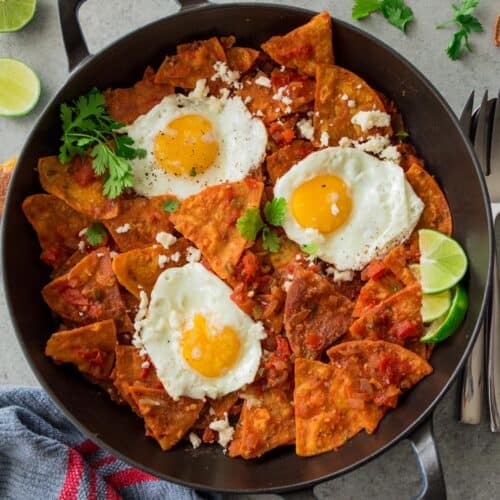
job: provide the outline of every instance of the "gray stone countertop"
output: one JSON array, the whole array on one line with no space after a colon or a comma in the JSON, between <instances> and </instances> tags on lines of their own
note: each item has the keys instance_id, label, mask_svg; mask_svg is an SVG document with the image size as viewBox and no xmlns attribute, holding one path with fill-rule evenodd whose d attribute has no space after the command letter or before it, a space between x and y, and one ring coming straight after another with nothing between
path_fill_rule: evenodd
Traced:
<instances>
[{"instance_id":1,"label":"gray stone countertop","mask_svg":"<svg viewBox=\"0 0 500 500\"><path fill-rule=\"evenodd\" d=\"M407 37L391 26L378 14L358 24L350 18L352 0L292 0L268 2L306 7L316 11L327 10L334 16L356 25L380 38L400 52L422 71L439 90L458 114L472 89L481 94L487 88L493 96L500 90L500 48L495 48L492 41L494 19L500 12L500 0L482 0L476 13L487 31L483 34L472 37L473 53L456 62L449 60L443 50L452 34L451 30L435 30L435 24L450 17L451 0L406 0L414 10L416 21L409 26ZM500 436L489 432L486 407L482 424L478 426L464 426L456 422L456 389L454 385L434 413L435 431L440 450L450 499L481 499L500 498ZM34 112L27 117L16 119L0 118L0 162L18 153L34 121L45 105L67 77L67 65L61 38L56 0L39 0L37 13L33 21L20 33L0 34L0 57L15 57L27 63L40 75L43 88L41 100ZM379 458L349 474L316 487L315 494L320 498L359 499L364 498L396 499L409 498L417 492L419 487L418 469L408 443L404 440ZM95 52L125 33L155 19L174 13L178 8L175 0L88 0L81 8L80 17L90 50ZM2 294L0 298L0 384L38 385L17 344ZM266 495L245 498L269 499L278 497ZM216 3L231 3L225 0Z\"/></svg>"}]
</instances>

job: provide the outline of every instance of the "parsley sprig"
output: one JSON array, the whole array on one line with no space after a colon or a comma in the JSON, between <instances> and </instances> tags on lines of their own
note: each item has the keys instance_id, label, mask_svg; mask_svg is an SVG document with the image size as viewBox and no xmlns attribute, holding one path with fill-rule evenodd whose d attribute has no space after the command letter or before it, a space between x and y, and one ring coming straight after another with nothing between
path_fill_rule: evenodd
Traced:
<instances>
[{"instance_id":1,"label":"parsley sprig","mask_svg":"<svg viewBox=\"0 0 500 500\"><path fill-rule=\"evenodd\" d=\"M360 20L365 18L375 12L381 12L388 22L402 31L405 32L407 24L412 21L414 17L412 9L404 4L404 0L355 0L352 10L352 15L353 19Z\"/></svg>"},{"instance_id":2,"label":"parsley sprig","mask_svg":"<svg viewBox=\"0 0 500 500\"><path fill-rule=\"evenodd\" d=\"M441 29L453 24L458 28L445 50L448 55L452 60L456 60L460 58L465 50L472 52L472 48L469 43L469 35L474 32L479 33L484 31L482 25L478 19L471 14L478 5L480 0L461 0L461 4L452 4L452 8L454 12L454 17L438 25L437 28Z\"/></svg>"},{"instance_id":3,"label":"parsley sprig","mask_svg":"<svg viewBox=\"0 0 500 500\"><path fill-rule=\"evenodd\" d=\"M126 134L121 134L117 131L126 125L117 122L108 114L104 106L105 100L103 95L97 89L93 89L87 94L79 97L72 104L62 103L60 110L63 132L59 156L61 163L67 163L77 156L84 157L89 154L93 159L92 165L96 176L106 175L103 190L103 194L109 198L116 198L127 188L133 186L133 179L132 168L128 160L136 158L142 158L147 154L144 149L133 148L134 140Z\"/></svg>"},{"instance_id":4,"label":"parsley sprig","mask_svg":"<svg viewBox=\"0 0 500 500\"><path fill-rule=\"evenodd\" d=\"M262 219L259 208L248 208L245 212L237 221L236 225L241 235L248 241L255 241L259 233L262 232L263 249L274 253L279 251L280 245L280 239L277 233L269 227L269 224L277 227L282 225L285 219L286 211L286 200L283 198L275 198L271 201L267 201L264 207L264 215L268 224Z\"/></svg>"}]
</instances>

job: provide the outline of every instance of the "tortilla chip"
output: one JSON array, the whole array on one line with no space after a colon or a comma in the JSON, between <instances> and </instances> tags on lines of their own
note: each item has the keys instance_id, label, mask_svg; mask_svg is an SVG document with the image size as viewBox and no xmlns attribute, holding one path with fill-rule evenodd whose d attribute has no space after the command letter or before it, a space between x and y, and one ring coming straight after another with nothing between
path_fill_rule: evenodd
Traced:
<instances>
[{"instance_id":1,"label":"tortilla chip","mask_svg":"<svg viewBox=\"0 0 500 500\"><path fill-rule=\"evenodd\" d=\"M3 214L4 206L10 180L12 173L17 161L17 157L14 157L0 164L0 216Z\"/></svg>"},{"instance_id":2,"label":"tortilla chip","mask_svg":"<svg viewBox=\"0 0 500 500\"><path fill-rule=\"evenodd\" d=\"M294 242L285 237L282 237L279 252L273 253L268 253L269 261L275 270L283 269L287 266L296 262L296 256L301 255L301 251L299 246Z\"/></svg>"},{"instance_id":3,"label":"tortilla chip","mask_svg":"<svg viewBox=\"0 0 500 500\"><path fill-rule=\"evenodd\" d=\"M117 279L121 285L137 298L140 298L140 291L144 290L149 296L159 275L167 268L183 266L186 262L186 251L189 246L189 242L185 238L180 238L167 249L160 245L154 245L149 247L137 249L117 255L113 260L112 267ZM168 260L161 267L159 261L159 256L167 256ZM174 260L170 259L173 255L179 253L178 260Z\"/></svg>"},{"instance_id":4,"label":"tortilla chip","mask_svg":"<svg viewBox=\"0 0 500 500\"><path fill-rule=\"evenodd\" d=\"M147 113L166 96L172 94L174 90L173 86L155 83L155 72L152 67L148 66L145 71L142 79L131 87L127 88L108 89L104 91L105 105L108 112L115 121L127 124L133 123L139 116Z\"/></svg>"},{"instance_id":5,"label":"tortilla chip","mask_svg":"<svg viewBox=\"0 0 500 500\"><path fill-rule=\"evenodd\" d=\"M393 294L375 306L371 308L351 325L350 332L353 339L385 340L407 346L410 339L417 339L421 336L423 329L421 312L422 296L420 285L416 283Z\"/></svg>"},{"instance_id":6,"label":"tortilla chip","mask_svg":"<svg viewBox=\"0 0 500 500\"><path fill-rule=\"evenodd\" d=\"M177 230L194 243L200 250L214 272L223 279L229 279L232 275L237 264L248 242L241 235L236 226L237 219L244 214L248 208L259 208L263 190L263 184L249 177L242 181L217 185L209 187L199 193L189 197L182 201L177 211L171 214L171 220Z\"/></svg>"},{"instance_id":7,"label":"tortilla chip","mask_svg":"<svg viewBox=\"0 0 500 500\"><path fill-rule=\"evenodd\" d=\"M63 201L53 195L45 194L36 194L26 198L22 205L25 216L36 231L42 251L41 259L54 268L58 268L76 251L81 240L79 233L92 224L92 219L74 210Z\"/></svg>"},{"instance_id":8,"label":"tortilla chip","mask_svg":"<svg viewBox=\"0 0 500 500\"><path fill-rule=\"evenodd\" d=\"M156 370L149 360L139 354L138 350L135 346L116 345L116 360L114 369L111 375L114 385L120 396L137 413L140 411L130 393L130 388L136 384L147 387L158 389L162 389L163 387L156 374ZM142 368L146 361L150 365L146 368Z\"/></svg>"},{"instance_id":9,"label":"tortilla chip","mask_svg":"<svg viewBox=\"0 0 500 500\"><path fill-rule=\"evenodd\" d=\"M72 268L86 256L90 252L77 250L65 261L59 266L55 268L51 274L51 279L54 279L58 277L68 273Z\"/></svg>"},{"instance_id":10,"label":"tortilla chip","mask_svg":"<svg viewBox=\"0 0 500 500\"><path fill-rule=\"evenodd\" d=\"M295 426L293 405L291 396L281 389L275 388L263 392L249 389L245 393L245 400L239 421L236 427L233 439L229 448L229 457L235 457L240 456L245 459L256 458L276 447L293 444L295 440Z\"/></svg>"},{"instance_id":11,"label":"tortilla chip","mask_svg":"<svg viewBox=\"0 0 500 500\"><path fill-rule=\"evenodd\" d=\"M69 330L56 332L51 336L46 345L45 354L50 357L57 363L73 363L79 371L97 380L105 380L109 378L115 359L115 347L117 343L116 328L113 320L108 320Z\"/></svg>"},{"instance_id":12,"label":"tortilla chip","mask_svg":"<svg viewBox=\"0 0 500 500\"><path fill-rule=\"evenodd\" d=\"M135 385L130 388L130 394L139 410L140 414L144 420L146 428L146 434L157 440L163 451L167 451L179 442L196 421L204 404L203 401L182 397L178 401L174 401L163 389L155 389L144 386Z\"/></svg>"},{"instance_id":13,"label":"tortilla chip","mask_svg":"<svg viewBox=\"0 0 500 500\"><path fill-rule=\"evenodd\" d=\"M334 60L332 44L332 32L330 15L326 12L322 12L314 17L306 24L294 30L283 36L273 36L268 41L261 45L261 48L276 62L289 68L294 68L304 74L311 76L315 76L317 63L329 64L333 64Z\"/></svg>"},{"instance_id":14,"label":"tortilla chip","mask_svg":"<svg viewBox=\"0 0 500 500\"><path fill-rule=\"evenodd\" d=\"M352 314L353 306L352 302L338 292L329 280L314 272L306 269L300 269L296 271L287 293L284 321L286 334L293 352L296 356L312 359L318 359L324 350L347 331L352 321Z\"/></svg>"},{"instance_id":15,"label":"tortilla chip","mask_svg":"<svg viewBox=\"0 0 500 500\"><path fill-rule=\"evenodd\" d=\"M331 364L348 374L353 381L358 379L352 386L354 393L350 397L373 401L376 404L396 408L398 397L403 391L407 390L417 383L424 377L432 372L432 367L423 359L413 352L391 342L363 340L343 343L334 346L327 351ZM367 385L371 385L370 389L366 390Z\"/></svg>"},{"instance_id":16,"label":"tortilla chip","mask_svg":"<svg viewBox=\"0 0 500 500\"><path fill-rule=\"evenodd\" d=\"M83 186L76 181L75 174L75 164L76 160L66 164L61 164L57 156L41 157L38 163L38 169L41 185L47 192L63 200L71 207L75 210L91 218L100 220L111 219L117 216L119 212L119 202L105 197L103 194L103 181L102 177L91 180L91 182Z\"/></svg>"},{"instance_id":17,"label":"tortilla chip","mask_svg":"<svg viewBox=\"0 0 500 500\"><path fill-rule=\"evenodd\" d=\"M266 167L271 183L275 184L278 178L282 176L294 165L304 158L314 150L313 146L309 141L297 140L290 144L279 149L266 157Z\"/></svg>"},{"instance_id":18,"label":"tortilla chip","mask_svg":"<svg viewBox=\"0 0 500 500\"><path fill-rule=\"evenodd\" d=\"M451 236L453 227L451 212L445 196L435 179L417 163L413 163L406 173L406 178L419 198L424 202L425 206L418 224L417 228L428 228L436 230L448 236Z\"/></svg>"},{"instance_id":19,"label":"tortilla chip","mask_svg":"<svg viewBox=\"0 0 500 500\"><path fill-rule=\"evenodd\" d=\"M185 89L194 89L198 80L203 79L209 80L214 73L214 64L218 61L226 61L226 57L224 49L216 37L213 37L207 40L199 41L188 44L183 44L176 55L166 57L157 72L155 78L155 83L160 84L166 84Z\"/></svg>"},{"instance_id":20,"label":"tortilla chip","mask_svg":"<svg viewBox=\"0 0 500 500\"><path fill-rule=\"evenodd\" d=\"M226 52L227 63L230 69L238 71L242 74L247 72L252 67L259 55L259 51L251 48L237 47L231 47L226 49L225 54Z\"/></svg>"},{"instance_id":21,"label":"tortilla chip","mask_svg":"<svg viewBox=\"0 0 500 500\"><path fill-rule=\"evenodd\" d=\"M392 135L392 130L390 126L385 128L375 127L363 132L359 125L352 124L351 119L360 111L386 111L383 102L377 93L365 81L355 74L338 66L322 64L317 66L316 83L315 111L313 120L315 133L315 144L321 144L321 137L324 133L328 134L328 145L337 146L341 138L345 137L356 140L363 139L376 134L385 135Z\"/></svg>"},{"instance_id":22,"label":"tortilla chip","mask_svg":"<svg viewBox=\"0 0 500 500\"><path fill-rule=\"evenodd\" d=\"M112 267L108 248L99 248L85 257L66 274L57 278L45 286L42 291L43 298L51 309L58 315L79 325L83 325L114 318L118 332L133 331L133 326L126 313L125 306L118 287Z\"/></svg>"},{"instance_id":23,"label":"tortilla chip","mask_svg":"<svg viewBox=\"0 0 500 500\"><path fill-rule=\"evenodd\" d=\"M361 400L351 401L352 386L355 381L343 370L333 365L307 359L297 358L295 364L295 384L294 397L296 432L296 453L300 456L310 456L315 455L339 448L363 429L370 433L374 431L387 409L371 402Z\"/></svg>"},{"instance_id":24,"label":"tortilla chip","mask_svg":"<svg viewBox=\"0 0 500 500\"><path fill-rule=\"evenodd\" d=\"M275 100L281 96L282 103L286 109L287 105L291 108L291 112L298 112L308 110L307 105L313 101L315 97L315 80L300 74L293 70L285 69L275 69L271 73L271 80ZM285 98L288 97L292 102Z\"/></svg>"},{"instance_id":25,"label":"tortilla chip","mask_svg":"<svg viewBox=\"0 0 500 500\"><path fill-rule=\"evenodd\" d=\"M156 235L160 232L172 232L173 226L170 220L170 214L162 208L164 204L167 200L175 200L175 197L167 195L148 198L134 198L126 200L122 200L120 204L120 214L113 219L103 222L113 238L118 248L122 252L126 252L133 249L146 247L156 243Z\"/></svg>"}]
</instances>

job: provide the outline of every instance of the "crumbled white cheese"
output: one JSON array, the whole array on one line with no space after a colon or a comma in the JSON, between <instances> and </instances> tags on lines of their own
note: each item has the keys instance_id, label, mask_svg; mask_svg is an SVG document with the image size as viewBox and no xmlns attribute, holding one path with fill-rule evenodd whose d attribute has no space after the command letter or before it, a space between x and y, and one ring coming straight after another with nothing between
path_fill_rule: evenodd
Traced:
<instances>
[{"instance_id":1,"label":"crumbled white cheese","mask_svg":"<svg viewBox=\"0 0 500 500\"><path fill-rule=\"evenodd\" d=\"M255 293L255 291L254 290L250 290L249 292L248 290L247 296L250 298L254 297Z\"/></svg>"},{"instance_id":2,"label":"crumbled white cheese","mask_svg":"<svg viewBox=\"0 0 500 500\"><path fill-rule=\"evenodd\" d=\"M261 406L261 401L252 393L240 393L240 398L245 400L245 404L250 410L250 408L259 407Z\"/></svg>"},{"instance_id":3,"label":"crumbled white cheese","mask_svg":"<svg viewBox=\"0 0 500 500\"><path fill-rule=\"evenodd\" d=\"M354 108L356 105L356 101L354 100L348 100L347 104L349 108Z\"/></svg>"},{"instance_id":4,"label":"crumbled white cheese","mask_svg":"<svg viewBox=\"0 0 500 500\"><path fill-rule=\"evenodd\" d=\"M150 368L151 365L149 361L146 360L142 362L141 367L142 369L146 369Z\"/></svg>"},{"instance_id":5,"label":"crumbled white cheese","mask_svg":"<svg viewBox=\"0 0 500 500\"><path fill-rule=\"evenodd\" d=\"M390 125L391 119L390 115L384 112L373 110L375 111L360 111L352 117L351 122L353 124L360 126L363 132L365 132L375 127L386 127Z\"/></svg>"},{"instance_id":6,"label":"crumbled white cheese","mask_svg":"<svg viewBox=\"0 0 500 500\"><path fill-rule=\"evenodd\" d=\"M86 245L84 241L79 241L78 246L78 248L80 252L84 252L85 250Z\"/></svg>"},{"instance_id":7,"label":"crumbled white cheese","mask_svg":"<svg viewBox=\"0 0 500 500\"><path fill-rule=\"evenodd\" d=\"M187 248L187 254L186 258L187 262L191 263L198 262L201 260L201 254L200 250L194 247L191 246Z\"/></svg>"},{"instance_id":8,"label":"crumbled white cheese","mask_svg":"<svg viewBox=\"0 0 500 500\"><path fill-rule=\"evenodd\" d=\"M116 233L121 234L125 233L129 231L131 226L130 225L129 223L126 223L121 226L120 226L115 229Z\"/></svg>"},{"instance_id":9,"label":"crumbled white cheese","mask_svg":"<svg viewBox=\"0 0 500 500\"><path fill-rule=\"evenodd\" d=\"M189 435L189 440L193 448L194 449L198 448L201 445L202 441L200 437L196 434L193 432L192 431Z\"/></svg>"},{"instance_id":10,"label":"crumbled white cheese","mask_svg":"<svg viewBox=\"0 0 500 500\"><path fill-rule=\"evenodd\" d=\"M320 145L325 147L328 146L329 142L329 136L328 132L324 131L321 133L320 140Z\"/></svg>"},{"instance_id":11,"label":"crumbled white cheese","mask_svg":"<svg viewBox=\"0 0 500 500\"><path fill-rule=\"evenodd\" d=\"M281 102L287 106L293 103L292 99L285 93L288 93L288 87L286 86L281 86L283 87L279 87L277 92L273 96L273 100L276 100Z\"/></svg>"},{"instance_id":12,"label":"crumbled white cheese","mask_svg":"<svg viewBox=\"0 0 500 500\"><path fill-rule=\"evenodd\" d=\"M177 251L170 256L170 260L172 260L174 262L179 262L181 256L180 252Z\"/></svg>"},{"instance_id":13,"label":"crumbled white cheese","mask_svg":"<svg viewBox=\"0 0 500 500\"><path fill-rule=\"evenodd\" d=\"M282 287L285 292L288 292L290 287L292 283L292 281L288 281L288 280L283 282L283 286Z\"/></svg>"},{"instance_id":14,"label":"crumbled white cheese","mask_svg":"<svg viewBox=\"0 0 500 500\"><path fill-rule=\"evenodd\" d=\"M252 97L250 96L246 96L244 100L244 104L248 104L252 101Z\"/></svg>"},{"instance_id":15,"label":"crumbled white cheese","mask_svg":"<svg viewBox=\"0 0 500 500\"><path fill-rule=\"evenodd\" d=\"M344 93L341 97L342 100L346 101L350 98L349 97L348 95Z\"/></svg>"},{"instance_id":16,"label":"crumbled white cheese","mask_svg":"<svg viewBox=\"0 0 500 500\"><path fill-rule=\"evenodd\" d=\"M270 79L268 77L261 75L255 80L255 84L268 88L271 88L272 84Z\"/></svg>"},{"instance_id":17,"label":"crumbled white cheese","mask_svg":"<svg viewBox=\"0 0 500 500\"><path fill-rule=\"evenodd\" d=\"M101 252L99 252L95 255L100 258L104 256L105 254Z\"/></svg>"},{"instance_id":18,"label":"crumbled white cheese","mask_svg":"<svg viewBox=\"0 0 500 500\"><path fill-rule=\"evenodd\" d=\"M220 80L225 83L229 85L233 85L239 81L240 75L239 71L230 69L225 62L221 61L216 61L213 66L215 72L211 79L213 81Z\"/></svg>"},{"instance_id":19,"label":"crumbled white cheese","mask_svg":"<svg viewBox=\"0 0 500 500\"><path fill-rule=\"evenodd\" d=\"M156 236L156 241L161 244L164 248L168 249L170 246L176 242L177 238L171 234L166 232L158 232Z\"/></svg>"},{"instance_id":20,"label":"crumbled white cheese","mask_svg":"<svg viewBox=\"0 0 500 500\"><path fill-rule=\"evenodd\" d=\"M360 90L362 88L362 84L358 84L356 87L356 89Z\"/></svg>"},{"instance_id":21,"label":"crumbled white cheese","mask_svg":"<svg viewBox=\"0 0 500 500\"><path fill-rule=\"evenodd\" d=\"M189 94L189 97L198 98L203 98L207 97L209 92L209 88L206 85L206 79L199 79L201 80L197 80L195 87Z\"/></svg>"},{"instance_id":22,"label":"crumbled white cheese","mask_svg":"<svg viewBox=\"0 0 500 500\"><path fill-rule=\"evenodd\" d=\"M88 227L86 227L82 229L78 234L79 237L81 238L87 233Z\"/></svg>"},{"instance_id":23,"label":"crumbled white cheese","mask_svg":"<svg viewBox=\"0 0 500 500\"><path fill-rule=\"evenodd\" d=\"M225 449L231 440L232 440L235 429L229 424L227 412L224 412L224 420L215 420L209 424L209 428L213 430L218 432L218 443Z\"/></svg>"},{"instance_id":24,"label":"crumbled white cheese","mask_svg":"<svg viewBox=\"0 0 500 500\"><path fill-rule=\"evenodd\" d=\"M313 125L312 120L308 119L301 119L301 120L297 122L297 128L301 136L302 137L308 140L312 140L314 136L314 129Z\"/></svg>"},{"instance_id":25,"label":"crumbled white cheese","mask_svg":"<svg viewBox=\"0 0 500 500\"><path fill-rule=\"evenodd\" d=\"M118 252L112 251L111 250L110 254L109 254L111 259L113 259L119 255Z\"/></svg>"},{"instance_id":26,"label":"crumbled white cheese","mask_svg":"<svg viewBox=\"0 0 500 500\"><path fill-rule=\"evenodd\" d=\"M264 112L263 114L262 110L258 109L255 113L255 116L262 117L264 116Z\"/></svg>"},{"instance_id":27,"label":"crumbled white cheese","mask_svg":"<svg viewBox=\"0 0 500 500\"><path fill-rule=\"evenodd\" d=\"M401 155L396 146L388 146L380 153L380 157L383 159L392 161L397 162L401 159Z\"/></svg>"},{"instance_id":28,"label":"crumbled white cheese","mask_svg":"<svg viewBox=\"0 0 500 500\"><path fill-rule=\"evenodd\" d=\"M377 155L381 153L390 143L390 139L386 136L376 135L375 136L371 136L364 142L357 142L355 145L356 148L368 153L371 153Z\"/></svg>"},{"instance_id":29,"label":"crumbled white cheese","mask_svg":"<svg viewBox=\"0 0 500 500\"><path fill-rule=\"evenodd\" d=\"M147 295L144 290L140 290L140 295L139 293L140 300L137 312L134 321L134 334L132 340L133 345L138 348L141 355L147 355L147 352L142 341L141 336L141 332L146 318L148 307L149 300Z\"/></svg>"},{"instance_id":30,"label":"crumbled white cheese","mask_svg":"<svg viewBox=\"0 0 500 500\"><path fill-rule=\"evenodd\" d=\"M350 270L340 271L336 271L338 270L334 269L333 278L334 282L347 281L352 281L353 277L354 277L354 272Z\"/></svg>"},{"instance_id":31,"label":"crumbled white cheese","mask_svg":"<svg viewBox=\"0 0 500 500\"><path fill-rule=\"evenodd\" d=\"M158 265L161 269L162 268L169 262L170 258L166 255L159 255L158 258Z\"/></svg>"},{"instance_id":32,"label":"crumbled white cheese","mask_svg":"<svg viewBox=\"0 0 500 500\"><path fill-rule=\"evenodd\" d=\"M339 141L339 146L345 148L350 148L354 147L355 143L355 141L347 137L342 137Z\"/></svg>"},{"instance_id":33,"label":"crumbled white cheese","mask_svg":"<svg viewBox=\"0 0 500 500\"><path fill-rule=\"evenodd\" d=\"M296 254L295 259L296 261L300 261L302 259L302 255L300 254Z\"/></svg>"}]
</instances>

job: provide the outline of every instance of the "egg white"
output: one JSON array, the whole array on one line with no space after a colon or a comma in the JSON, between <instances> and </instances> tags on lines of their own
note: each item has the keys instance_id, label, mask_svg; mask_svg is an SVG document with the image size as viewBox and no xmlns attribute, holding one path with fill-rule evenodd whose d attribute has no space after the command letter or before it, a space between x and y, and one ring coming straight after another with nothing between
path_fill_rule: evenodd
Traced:
<instances>
[{"instance_id":1,"label":"egg white","mask_svg":"<svg viewBox=\"0 0 500 500\"><path fill-rule=\"evenodd\" d=\"M393 162L380 160L366 153L353 148L330 147L311 154L295 165L276 182L273 196L286 198L289 208L294 190L305 182L319 175L335 175L341 178L349 188L352 204L352 208L349 218L341 227L329 234L321 234L313 228L302 228L288 208L283 227L288 237L299 244L315 244L318 249L316 256L325 261L332 264L339 270L362 270L372 259L382 257L393 247L407 239L418 222L424 206L406 179L403 170Z\"/></svg>"},{"instance_id":2,"label":"egg white","mask_svg":"<svg viewBox=\"0 0 500 500\"><path fill-rule=\"evenodd\" d=\"M267 141L267 131L262 121L252 116L240 97L222 98L208 97L205 92L197 90L188 95L175 94L167 96L146 114L141 116L132 124L123 129L134 141L134 147L146 149L146 158L130 160L134 176L134 190L141 195L149 197L165 194L175 194L179 199L183 199L200 191L209 186L227 182L240 181L264 160ZM178 117L191 114L202 116L211 122L219 147L219 153L214 163L204 172L192 177L188 175L176 175L167 172L158 165L154 153L155 137L164 130L167 124Z\"/></svg>"},{"instance_id":3,"label":"egg white","mask_svg":"<svg viewBox=\"0 0 500 500\"><path fill-rule=\"evenodd\" d=\"M238 389L254 380L261 358L261 347L260 340L266 337L262 324L254 321L247 315L230 299L231 289L225 283L199 263L189 263L184 266L165 270L158 278L151 295L147 316L143 324L141 335L142 343L155 367L159 378L169 395L174 399L184 396L200 399L207 397L215 399ZM225 326L230 327L238 333L241 345L239 360L221 376L211 378L203 376L192 368L183 357L181 343L182 333L193 326L193 319L196 314L204 316L209 323L221 329Z\"/></svg>"}]
</instances>

